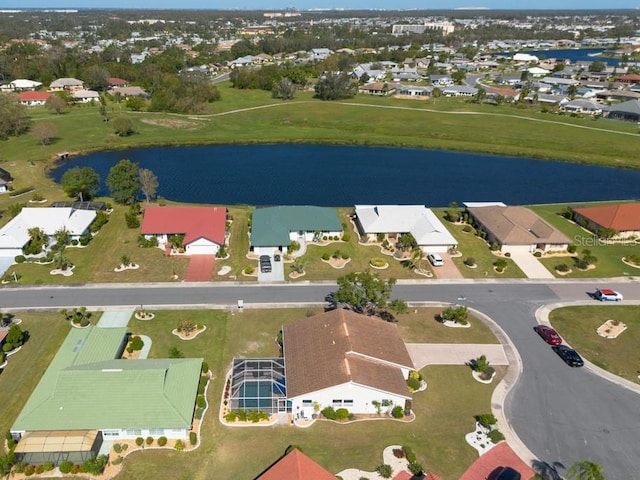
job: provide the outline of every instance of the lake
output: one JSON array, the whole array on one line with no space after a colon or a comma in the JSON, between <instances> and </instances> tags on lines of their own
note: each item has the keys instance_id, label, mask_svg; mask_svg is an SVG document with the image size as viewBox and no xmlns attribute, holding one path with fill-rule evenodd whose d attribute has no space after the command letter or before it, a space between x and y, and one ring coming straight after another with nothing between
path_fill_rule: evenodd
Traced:
<instances>
[{"instance_id":1,"label":"lake","mask_svg":"<svg viewBox=\"0 0 640 480\"><path fill-rule=\"evenodd\" d=\"M599 56L607 49L601 48L592 48L590 49L555 49L533 50L521 50L510 52L502 52L499 54L509 57L518 52L525 53L537 56L540 60L553 58L570 60L573 65L578 61L600 61L612 67L619 65L620 61L618 58L613 58L603 57Z\"/></svg>"},{"instance_id":2,"label":"lake","mask_svg":"<svg viewBox=\"0 0 640 480\"><path fill-rule=\"evenodd\" d=\"M58 182L67 168L90 166L100 175L103 188L99 195L108 195L105 184L109 169L120 160L126 158L154 172L159 180L158 195L177 202L216 204L349 206L356 204L423 204L436 207L468 201L502 201L508 204L529 204L634 199L640 196L640 170L630 170L501 156L408 148L396 148L302 144L279 144L275 145L244 145L164 147L101 152L62 161L50 175Z\"/></svg>"}]
</instances>

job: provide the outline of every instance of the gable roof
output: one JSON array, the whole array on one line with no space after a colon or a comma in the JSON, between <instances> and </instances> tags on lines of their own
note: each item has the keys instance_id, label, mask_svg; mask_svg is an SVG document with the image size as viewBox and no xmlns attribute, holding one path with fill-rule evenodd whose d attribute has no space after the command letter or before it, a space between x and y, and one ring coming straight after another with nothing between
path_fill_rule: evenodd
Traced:
<instances>
[{"instance_id":1,"label":"gable roof","mask_svg":"<svg viewBox=\"0 0 640 480\"><path fill-rule=\"evenodd\" d=\"M73 78L60 78L51 82L50 88L62 88L70 86L76 86L80 87L83 86L83 81Z\"/></svg>"},{"instance_id":2,"label":"gable roof","mask_svg":"<svg viewBox=\"0 0 640 480\"><path fill-rule=\"evenodd\" d=\"M0 229L0 248L21 248L31 239L28 232L30 228L39 227L50 237L57 231L64 228L73 236L78 236L83 234L96 217L96 211L78 210L71 208L58 208L44 207L42 208L23 208L19 214Z\"/></svg>"},{"instance_id":3,"label":"gable roof","mask_svg":"<svg viewBox=\"0 0 640 480\"><path fill-rule=\"evenodd\" d=\"M627 113L633 114L640 115L640 99L633 99L614 105L610 106L610 112L612 113L616 112Z\"/></svg>"},{"instance_id":4,"label":"gable roof","mask_svg":"<svg viewBox=\"0 0 640 480\"><path fill-rule=\"evenodd\" d=\"M36 91L24 91L26 92L21 92L18 96L19 101L46 101L52 94L48 92Z\"/></svg>"},{"instance_id":5,"label":"gable roof","mask_svg":"<svg viewBox=\"0 0 640 480\"><path fill-rule=\"evenodd\" d=\"M203 238L220 245L224 244L227 212L225 207L166 207L150 207L145 209L141 230L141 234L184 234L184 244L187 245L198 239Z\"/></svg>"},{"instance_id":6,"label":"gable roof","mask_svg":"<svg viewBox=\"0 0 640 480\"><path fill-rule=\"evenodd\" d=\"M543 243L548 244L566 244L571 243L569 238L546 222L532 211L520 206L486 206L482 207L468 208L469 213L475 217L486 229L490 231L499 243L503 245L526 245Z\"/></svg>"},{"instance_id":7,"label":"gable roof","mask_svg":"<svg viewBox=\"0 0 640 480\"><path fill-rule=\"evenodd\" d=\"M343 309L336 309L285 325L283 329L284 356L287 375L287 391L289 398L350 382L410 398L407 386L400 368L413 369L413 364L402 339L395 324L384 321L376 317L370 317Z\"/></svg>"},{"instance_id":8,"label":"gable roof","mask_svg":"<svg viewBox=\"0 0 640 480\"><path fill-rule=\"evenodd\" d=\"M336 476L330 473L313 460L297 449L293 449L286 455L280 459L255 480L335 480Z\"/></svg>"},{"instance_id":9,"label":"gable roof","mask_svg":"<svg viewBox=\"0 0 640 480\"><path fill-rule=\"evenodd\" d=\"M86 329L72 329L65 340L12 427L12 431L37 430L75 430L117 428L128 429L139 428L188 428L191 424L201 367L202 359L174 359L128 360L116 359L124 346L127 328L108 328L90 327Z\"/></svg>"},{"instance_id":10,"label":"gable roof","mask_svg":"<svg viewBox=\"0 0 640 480\"><path fill-rule=\"evenodd\" d=\"M365 233L411 233L419 246L440 245L457 245L457 241L431 210L422 205L355 205L355 212Z\"/></svg>"},{"instance_id":11,"label":"gable roof","mask_svg":"<svg viewBox=\"0 0 640 480\"><path fill-rule=\"evenodd\" d=\"M636 231L640 230L640 203L625 203L621 204L615 204L587 207L573 208L573 211L578 214L603 228L610 228L619 231Z\"/></svg>"},{"instance_id":12,"label":"gable roof","mask_svg":"<svg viewBox=\"0 0 640 480\"><path fill-rule=\"evenodd\" d=\"M289 232L299 231L312 232L316 231L327 232L339 232L343 230L341 222L335 209L326 207L310 206L275 206L277 207L259 208L254 211L252 217L250 242L252 246L287 246L291 243Z\"/></svg>"}]
</instances>

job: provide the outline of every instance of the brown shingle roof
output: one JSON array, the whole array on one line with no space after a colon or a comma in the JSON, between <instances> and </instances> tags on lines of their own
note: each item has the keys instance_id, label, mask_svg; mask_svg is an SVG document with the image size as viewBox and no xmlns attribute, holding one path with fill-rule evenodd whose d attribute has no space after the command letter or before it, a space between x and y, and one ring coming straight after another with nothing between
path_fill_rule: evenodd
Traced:
<instances>
[{"instance_id":1,"label":"brown shingle roof","mask_svg":"<svg viewBox=\"0 0 640 480\"><path fill-rule=\"evenodd\" d=\"M488 206L486 207L472 207L468 209L470 214L489 231L490 231L500 244L507 245L550 244L570 244L570 239L565 235L540 218L540 217L530 210L520 206Z\"/></svg>"},{"instance_id":2,"label":"brown shingle roof","mask_svg":"<svg viewBox=\"0 0 640 480\"><path fill-rule=\"evenodd\" d=\"M603 228L610 228L619 231L635 231L640 230L640 203L628 203L624 204L616 204L588 207L573 208L573 210L578 214Z\"/></svg>"},{"instance_id":3,"label":"brown shingle roof","mask_svg":"<svg viewBox=\"0 0 640 480\"><path fill-rule=\"evenodd\" d=\"M345 309L337 309L285 325L283 335L288 397L292 397L350 382L392 393L410 396L399 366L412 369L413 365L396 325L382 320L376 317L368 317Z\"/></svg>"}]
</instances>

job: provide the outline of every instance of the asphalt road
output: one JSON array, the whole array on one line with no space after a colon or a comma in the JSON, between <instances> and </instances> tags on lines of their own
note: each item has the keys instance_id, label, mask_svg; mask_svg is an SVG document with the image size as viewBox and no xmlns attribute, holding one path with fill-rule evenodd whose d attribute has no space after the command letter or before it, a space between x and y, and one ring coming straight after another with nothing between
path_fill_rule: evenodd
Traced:
<instances>
[{"instance_id":1,"label":"asphalt road","mask_svg":"<svg viewBox=\"0 0 640 480\"><path fill-rule=\"evenodd\" d=\"M523 362L523 374L507 398L505 408L510 424L527 447L542 461L559 467L560 472L577 461L587 459L603 464L606 480L628 480L640 477L640 397L635 393L597 376L585 368L577 369L566 366L533 331L536 309L545 304L561 301L585 301L599 283L582 281L545 283L521 281L503 281L439 283L399 284L395 287L395 295L410 302L433 301L447 303L463 303L490 316L503 328L518 350ZM266 304L275 305L323 303L327 295L335 289L332 283L291 285L144 285L67 287L5 288L0 291L0 305L4 309L41 308L54 309L84 305L90 307L134 307L142 305L146 308L193 306L213 306L233 309L241 298L247 307ZM640 284L631 281L614 285L628 299L640 300Z\"/></svg>"}]
</instances>

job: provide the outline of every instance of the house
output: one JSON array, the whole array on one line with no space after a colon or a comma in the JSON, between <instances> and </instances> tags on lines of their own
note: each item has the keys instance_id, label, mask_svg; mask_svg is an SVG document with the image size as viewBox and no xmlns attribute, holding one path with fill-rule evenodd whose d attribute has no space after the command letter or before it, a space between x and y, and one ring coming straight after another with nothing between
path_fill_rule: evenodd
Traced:
<instances>
[{"instance_id":1,"label":"house","mask_svg":"<svg viewBox=\"0 0 640 480\"><path fill-rule=\"evenodd\" d=\"M144 216L141 228L141 232L146 239L157 238L160 247L164 249L167 245L172 244L172 236L183 236L182 244L187 255L215 255L225 243L226 237L226 219L227 211L225 207L147 207L144 212Z\"/></svg>"},{"instance_id":2,"label":"house","mask_svg":"<svg viewBox=\"0 0 640 480\"><path fill-rule=\"evenodd\" d=\"M89 103L93 101L99 101L100 96L98 92L90 90L81 89L77 89L72 91L72 97L76 102L81 103Z\"/></svg>"},{"instance_id":3,"label":"house","mask_svg":"<svg viewBox=\"0 0 640 480\"><path fill-rule=\"evenodd\" d=\"M120 87L128 87L128 81L120 78L115 77L111 77L107 79L107 84L109 89L112 89Z\"/></svg>"},{"instance_id":4,"label":"house","mask_svg":"<svg viewBox=\"0 0 640 480\"><path fill-rule=\"evenodd\" d=\"M378 402L391 408L395 405L405 406L405 401L412 399L406 383L409 373L414 367L396 324L343 309L336 309L287 324L283 328L283 348L286 371L286 387L287 399L293 413L300 418L310 418L314 413L314 404L321 409L326 407L345 408L355 414L372 414L377 412L376 406Z\"/></svg>"},{"instance_id":5,"label":"house","mask_svg":"<svg viewBox=\"0 0 640 480\"><path fill-rule=\"evenodd\" d=\"M259 208L254 211L252 217L250 243L250 247L255 254L260 255L264 254L270 255L277 251L288 253L288 249L292 241L299 242L302 252L306 247L306 242L318 241L325 237L341 237L343 230L341 222L336 210L332 208L312 206L276 206L278 207Z\"/></svg>"},{"instance_id":6,"label":"house","mask_svg":"<svg viewBox=\"0 0 640 480\"><path fill-rule=\"evenodd\" d=\"M577 99L566 102L560 105L560 110L571 113L577 113L591 115L601 115L603 111L602 105L588 100L582 99Z\"/></svg>"},{"instance_id":7,"label":"house","mask_svg":"<svg viewBox=\"0 0 640 480\"><path fill-rule=\"evenodd\" d=\"M396 96L411 97L417 98L426 99L430 98L434 87L427 86L405 85L399 85L396 92Z\"/></svg>"},{"instance_id":8,"label":"house","mask_svg":"<svg viewBox=\"0 0 640 480\"><path fill-rule=\"evenodd\" d=\"M29 229L36 227L42 229L49 239L51 243L55 234L58 230L66 229L70 236L71 240L77 240L89 231L89 227L96 217L96 211L68 208L54 208L44 207L42 208L23 208L20 213L0 229L0 257L14 257L22 254L22 249L30 240Z\"/></svg>"},{"instance_id":9,"label":"house","mask_svg":"<svg viewBox=\"0 0 640 480\"><path fill-rule=\"evenodd\" d=\"M513 56L513 61L515 62L526 63L537 63L539 62L539 58L537 56L529 54L523 53L515 53Z\"/></svg>"},{"instance_id":10,"label":"house","mask_svg":"<svg viewBox=\"0 0 640 480\"><path fill-rule=\"evenodd\" d=\"M80 463L96 456L103 442L149 436L156 438L163 436L173 439L187 439L192 426L199 380L201 375L202 359L121 359L127 340L127 327L107 328L90 326L86 328L72 328L19 415L10 430L13 437L20 440L15 450L16 461L30 464L59 463L67 458Z\"/></svg>"},{"instance_id":11,"label":"house","mask_svg":"<svg viewBox=\"0 0 640 480\"><path fill-rule=\"evenodd\" d=\"M329 56L333 54L333 51L327 48L312 48L308 53L310 59L319 61L327 59Z\"/></svg>"},{"instance_id":12,"label":"house","mask_svg":"<svg viewBox=\"0 0 640 480\"><path fill-rule=\"evenodd\" d=\"M125 87L115 87L111 90L113 94L119 93L122 97L126 98L133 97L139 97L147 99L150 98L150 94L140 87L138 86L129 86Z\"/></svg>"},{"instance_id":13,"label":"house","mask_svg":"<svg viewBox=\"0 0 640 480\"><path fill-rule=\"evenodd\" d=\"M612 105L609 110L609 118L636 122L640 122L640 99L634 99L616 105Z\"/></svg>"},{"instance_id":14,"label":"house","mask_svg":"<svg viewBox=\"0 0 640 480\"><path fill-rule=\"evenodd\" d=\"M50 84L49 89L51 91L71 91L80 90L84 88L84 83L80 80L73 78L60 78L55 80Z\"/></svg>"},{"instance_id":15,"label":"house","mask_svg":"<svg viewBox=\"0 0 640 480\"><path fill-rule=\"evenodd\" d=\"M0 86L0 90L19 91L32 91L42 86L41 82L25 79L17 79L12 81L7 84Z\"/></svg>"},{"instance_id":16,"label":"house","mask_svg":"<svg viewBox=\"0 0 640 480\"><path fill-rule=\"evenodd\" d=\"M597 234L602 229L609 229L617 231L616 238L627 238L633 236L640 236L640 203L622 203L620 204L611 204L588 207L576 207L572 208L574 221Z\"/></svg>"},{"instance_id":17,"label":"house","mask_svg":"<svg viewBox=\"0 0 640 480\"><path fill-rule=\"evenodd\" d=\"M46 101L50 98L52 94L48 92L36 91L23 91L18 96L18 102L23 105L28 106L41 106L45 105Z\"/></svg>"},{"instance_id":18,"label":"house","mask_svg":"<svg viewBox=\"0 0 640 480\"><path fill-rule=\"evenodd\" d=\"M474 87L463 85L453 85L451 86L447 86L442 89L442 95L449 97L458 97L462 96L471 97L475 96L479 90Z\"/></svg>"},{"instance_id":19,"label":"house","mask_svg":"<svg viewBox=\"0 0 640 480\"><path fill-rule=\"evenodd\" d=\"M370 83L360 86L358 89L359 92L364 94L382 96L392 95L396 92L397 88L397 84L393 83L381 82L376 82L374 83Z\"/></svg>"},{"instance_id":20,"label":"house","mask_svg":"<svg viewBox=\"0 0 640 480\"><path fill-rule=\"evenodd\" d=\"M442 253L457 245L456 240L431 210L422 205L355 205L355 222L362 241L377 241L378 234L383 234L392 239L397 241L402 233L411 233L419 246L425 253Z\"/></svg>"},{"instance_id":21,"label":"house","mask_svg":"<svg viewBox=\"0 0 640 480\"><path fill-rule=\"evenodd\" d=\"M264 472L255 479L257 480L336 480L336 476L326 470L295 447L288 453L272 465Z\"/></svg>"},{"instance_id":22,"label":"house","mask_svg":"<svg viewBox=\"0 0 640 480\"><path fill-rule=\"evenodd\" d=\"M497 244L502 252L533 252L540 249L544 252L555 250L566 250L571 241L568 237L553 227L529 209L521 206L511 206L490 205L475 207L466 207L468 212L478 230L486 232L486 239L489 244Z\"/></svg>"},{"instance_id":23,"label":"house","mask_svg":"<svg viewBox=\"0 0 640 480\"><path fill-rule=\"evenodd\" d=\"M454 85L454 81L452 79L450 75L437 75L433 74L435 75L430 75L429 78L433 86L440 87L446 86L450 86Z\"/></svg>"}]
</instances>

